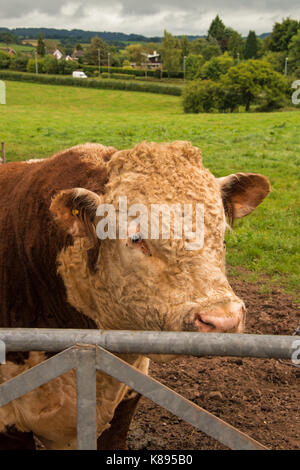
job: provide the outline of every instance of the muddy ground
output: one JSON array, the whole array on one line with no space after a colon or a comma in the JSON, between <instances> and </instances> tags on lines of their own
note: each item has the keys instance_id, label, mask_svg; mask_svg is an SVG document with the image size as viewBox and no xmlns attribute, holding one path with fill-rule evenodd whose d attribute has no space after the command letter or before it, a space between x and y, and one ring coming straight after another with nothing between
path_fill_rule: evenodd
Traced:
<instances>
[{"instance_id":1,"label":"muddy ground","mask_svg":"<svg viewBox=\"0 0 300 470\"><path fill-rule=\"evenodd\" d=\"M184 357L165 364L152 363L150 372L152 376L184 396L272 449L300 449L300 369L282 364L276 360L233 358L204 358ZM143 398L131 426L129 438L129 449L177 450L225 449L225 447L147 399ZM298 324L300 317L299 307L293 302L291 297L275 289L267 294L261 294L258 285L233 280L231 283L235 291L244 301L248 309L247 322L247 333L291 335Z\"/></svg>"}]
</instances>

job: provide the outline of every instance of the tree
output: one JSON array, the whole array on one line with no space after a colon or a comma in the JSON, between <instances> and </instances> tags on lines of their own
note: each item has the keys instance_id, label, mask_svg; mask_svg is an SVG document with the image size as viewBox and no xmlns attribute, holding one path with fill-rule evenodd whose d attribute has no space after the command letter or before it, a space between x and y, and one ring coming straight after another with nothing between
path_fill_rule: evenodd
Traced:
<instances>
[{"instance_id":1,"label":"tree","mask_svg":"<svg viewBox=\"0 0 300 470\"><path fill-rule=\"evenodd\" d=\"M66 45L65 43L64 50L65 55L69 55L71 56L73 52L74 48L72 44L68 43Z\"/></svg>"},{"instance_id":2,"label":"tree","mask_svg":"<svg viewBox=\"0 0 300 470\"><path fill-rule=\"evenodd\" d=\"M201 69L202 66L204 62L203 56L201 55L190 54L187 56L186 63L186 78L189 80L193 80L200 77Z\"/></svg>"},{"instance_id":3,"label":"tree","mask_svg":"<svg viewBox=\"0 0 300 470\"><path fill-rule=\"evenodd\" d=\"M204 38L198 38L190 42L190 52L193 54L197 55L201 54L201 56L204 48L207 47L207 40Z\"/></svg>"},{"instance_id":4,"label":"tree","mask_svg":"<svg viewBox=\"0 0 300 470\"><path fill-rule=\"evenodd\" d=\"M223 52L227 50L228 43L230 38L233 31L231 28L227 28L224 24L222 20L220 18L218 14L213 21L212 21L208 31L208 40L216 40L220 47L222 51Z\"/></svg>"},{"instance_id":5,"label":"tree","mask_svg":"<svg viewBox=\"0 0 300 470\"><path fill-rule=\"evenodd\" d=\"M18 53L15 57L11 57L10 62L10 69L20 71L26 72L27 68L28 60L29 60L27 56L23 54Z\"/></svg>"},{"instance_id":6,"label":"tree","mask_svg":"<svg viewBox=\"0 0 300 470\"><path fill-rule=\"evenodd\" d=\"M286 52L275 52L269 51L265 53L265 54L262 58L262 60L269 62L274 69L278 72L283 73L285 66L285 60L287 55Z\"/></svg>"},{"instance_id":7,"label":"tree","mask_svg":"<svg viewBox=\"0 0 300 470\"><path fill-rule=\"evenodd\" d=\"M198 39L191 42L190 45L191 53L195 54L196 55L202 55L205 60L206 61L210 60L212 57L216 57L221 55L222 53L221 49L218 43L215 39L211 38L208 42L206 39L202 38L198 38Z\"/></svg>"},{"instance_id":8,"label":"tree","mask_svg":"<svg viewBox=\"0 0 300 470\"><path fill-rule=\"evenodd\" d=\"M238 53L241 60L243 58L244 50L244 41L241 34L236 31L233 31L229 39L228 44L228 48L229 54L233 56L234 58L238 58Z\"/></svg>"},{"instance_id":9,"label":"tree","mask_svg":"<svg viewBox=\"0 0 300 470\"><path fill-rule=\"evenodd\" d=\"M245 59L253 59L257 58L258 47L257 38L255 31L249 31L249 32L245 45L244 55Z\"/></svg>"},{"instance_id":10,"label":"tree","mask_svg":"<svg viewBox=\"0 0 300 470\"><path fill-rule=\"evenodd\" d=\"M27 64L27 72L34 73L36 72L36 63L35 59L29 59L28 63ZM44 60L40 58L37 60L38 66L38 71L39 73L43 73L45 72L44 65Z\"/></svg>"},{"instance_id":11,"label":"tree","mask_svg":"<svg viewBox=\"0 0 300 470\"><path fill-rule=\"evenodd\" d=\"M144 52L149 54L153 53L153 52L158 50L159 44L157 43L151 42L143 44L143 48Z\"/></svg>"},{"instance_id":12,"label":"tree","mask_svg":"<svg viewBox=\"0 0 300 470\"><path fill-rule=\"evenodd\" d=\"M263 39L262 39L259 37L257 37L257 58L259 59L263 56L265 52L264 43Z\"/></svg>"},{"instance_id":13,"label":"tree","mask_svg":"<svg viewBox=\"0 0 300 470\"><path fill-rule=\"evenodd\" d=\"M216 106L220 112L226 112L230 111L232 113L238 109L242 101L241 92L239 88L235 86L228 85L228 83L224 79L224 75L218 83L217 81L217 85L215 89L215 100Z\"/></svg>"},{"instance_id":14,"label":"tree","mask_svg":"<svg viewBox=\"0 0 300 470\"><path fill-rule=\"evenodd\" d=\"M300 28L298 32L298 33L292 37L292 38L289 45L289 55L290 63L295 72L297 71L299 74L300 68Z\"/></svg>"},{"instance_id":15,"label":"tree","mask_svg":"<svg viewBox=\"0 0 300 470\"><path fill-rule=\"evenodd\" d=\"M129 61L138 65L141 65L141 63L146 61L146 58L144 54L143 56L143 48L141 44L130 44L132 45L128 45L125 49L126 56L127 56Z\"/></svg>"},{"instance_id":16,"label":"tree","mask_svg":"<svg viewBox=\"0 0 300 470\"><path fill-rule=\"evenodd\" d=\"M162 54L163 67L168 73L169 78L171 73L175 73L182 69L181 64L181 50L179 46L179 42L177 38L173 37L171 33L169 33L165 30L161 48Z\"/></svg>"},{"instance_id":17,"label":"tree","mask_svg":"<svg viewBox=\"0 0 300 470\"><path fill-rule=\"evenodd\" d=\"M201 74L202 78L206 79L217 80L222 76L220 75L225 75L232 66L234 66L234 62L233 58L229 56L226 52L223 56L215 57L208 61L204 64L201 70Z\"/></svg>"},{"instance_id":18,"label":"tree","mask_svg":"<svg viewBox=\"0 0 300 470\"><path fill-rule=\"evenodd\" d=\"M183 58L188 56L190 51L190 42L187 37L188 36L182 36L180 40L180 44L182 59L183 61Z\"/></svg>"},{"instance_id":19,"label":"tree","mask_svg":"<svg viewBox=\"0 0 300 470\"><path fill-rule=\"evenodd\" d=\"M65 75L72 74L72 72L78 68L78 64L77 61L67 61L64 59L60 59L62 60L57 61L58 73L61 74Z\"/></svg>"},{"instance_id":20,"label":"tree","mask_svg":"<svg viewBox=\"0 0 300 470\"><path fill-rule=\"evenodd\" d=\"M18 37L12 33L8 31L6 32L7 31L0 33L0 42L3 42L8 45L11 44L18 44L20 41Z\"/></svg>"},{"instance_id":21,"label":"tree","mask_svg":"<svg viewBox=\"0 0 300 470\"><path fill-rule=\"evenodd\" d=\"M272 33L270 39L269 47L271 51L276 52L288 51L289 45L291 40L293 36L295 36L300 28L300 22L297 21L290 18L286 18L280 23L276 22L273 28Z\"/></svg>"},{"instance_id":22,"label":"tree","mask_svg":"<svg viewBox=\"0 0 300 470\"><path fill-rule=\"evenodd\" d=\"M233 90L236 90L240 94L241 100L240 104L245 106L245 110L249 111L252 103L256 100L263 99L269 107L274 107L284 99L288 87L286 79L282 75L275 71L269 63L261 60L249 60L231 68L229 70L223 79L224 84L225 84Z\"/></svg>"},{"instance_id":23,"label":"tree","mask_svg":"<svg viewBox=\"0 0 300 470\"><path fill-rule=\"evenodd\" d=\"M0 69L4 69L9 68L10 62L10 55L3 51L0 51Z\"/></svg>"},{"instance_id":24,"label":"tree","mask_svg":"<svg viewBox=\"0 0 300 470\"><path fill-rule=\"evenodd\" d=\"M45 45L43 40L43 36L42 33L39 33L38 37L37 50L37 54L42 57L45 56L46 51L45 49Z\"/></svg>"},{"instance_id":25,"label":"tree","mask_svg":"<svg viewBox=\"0 0 300 470\"><path fill-rule=\"evenodd\" d=\"M107 64L108 59L108 55L109 49L107 43L102 39L97 36L96 36L91 39L91 43L86 50L85 54L85 58L88 63L92 65L98 65L99 61L99 52L98 52L100 49L100 58L101 64Z\"/></svg>"},{"instance_id":26,"label":"tree","mask_svg":"<svg viewBox=\"0 0 300 470\"><path fill-rule=\"evenodd\" d=\"M58 67L58 61L54 56L50 55L46 55L44 58L43 63L45 72L48 74L57 74L59 70Z\"/></svg>"},{"instance_id":27,"label":"tree","mask_svg":"<svg viewBox=\"0 0 300 470\"><path fill-rule=\"evenodd\" d=\"M207 36L208 36L208 39L216 39L219 43L224 37L225 32L226 28L223 22L220 18L218 14L212 21L209 28Z\"/></svg>"}]
</instances>

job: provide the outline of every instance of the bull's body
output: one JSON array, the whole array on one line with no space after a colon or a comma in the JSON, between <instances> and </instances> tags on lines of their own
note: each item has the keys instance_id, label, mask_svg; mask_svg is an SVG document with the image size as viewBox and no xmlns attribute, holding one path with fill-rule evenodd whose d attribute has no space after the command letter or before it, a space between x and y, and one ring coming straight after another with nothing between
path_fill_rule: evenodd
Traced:
<instances>
[{"instance_id":1,"label":"bull's body","mask_svg":"<svg viewBox=\"0 0 300 470\"><path fill-rule=\"evenodd\" d=\"M230 287L225 277L223 243L225 219L220 189L214 177L202 167L200 152L187 143L175 143L171 145L146 144L131 152L116 152L115 148L92 144L75 147L45 160L30 163L20 162L0 166L0 327L49 328L92 328L189 330L194 331L230 331L243 326L243 306ZM182 201L201 200L206 203L206 229L205 248L197 253L186 254L180 242L146 243L140 248L126 243L102 243L92 247L88 234L94 227L95 208L101 199L107 197L115 200L119 187L133 199L141 193L144 201L148 201L153 187L154 201L159 199L168 200L173 190ZM34 447L32 432L49 448L63 449L76 448L76 400L74 371L72 371L0 409L0 448ZM97 426L100 448L122 448L137 399L134 395L125 398L127 387L100 372L97 376ZM7 364L0 366L0 382L7 380L43 360L47 355L43 353L9 354ZM237 200L238 190L226 181L227 191L232 199L229 206L246 215L268 194L268 183L259 177L263 188L256 192L251 179L250 189L255 195L247 206L243 199L247 191L248 177L242 191L242 197ZM146 373L149 359L140 356L129 356L123 358ZM159 151L163 153L160 165ZM221 319L225 312L227 320Z\"/></svg>"},{"instance_id":2,"label":"bull's body","mask_svg":"<svg viewBox=\"0 0 300 470\"><path fill-rule=\"evenodd\" d=\"M60 190L78 186L102 193L108 176L100 161L108 159L115 149L91 146L88 151L100 162L98 169L82 158L87 150L74 149L48 159L30 163L11 163L0 166L0 299L0 327L45 328L97 328L96 323L73 307L67 300L66 290L62 279L57 273L57 258L60 251L72 243L72 237L66 235L58 228L50 214L49 209L52 197ZM53 381L0 409L0 442L0 448L30 448L34 446L31 431L49 448L76 448L76 386L74 370ZM97 379L97 395L98 409L102 411L98 415L98 436L107 427L112 418L116 407L126 392L126 387L98 372ZM7 364L0 367L0 383L20 373L47 358L44 353L8 353ZM124 403L125 412L121 414L120 419L126 422L131 414L135 404L135 398L131 398ZM119 430L120 423L110 434L109 438L104 436L110 448L115 446L114 441ZM148 360L135 357L129 361L146 371ZM117 446L122 447L123 443L119 442ZM126 435L126 427L122 433Z\"/></svg>"}]
</instances>

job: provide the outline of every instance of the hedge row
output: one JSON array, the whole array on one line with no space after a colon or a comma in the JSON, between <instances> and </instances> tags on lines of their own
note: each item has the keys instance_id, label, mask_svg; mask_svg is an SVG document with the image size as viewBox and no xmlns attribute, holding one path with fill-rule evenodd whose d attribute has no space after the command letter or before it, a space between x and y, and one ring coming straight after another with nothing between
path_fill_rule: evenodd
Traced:
<instances>
[{"instance_id":1,"label":"hedge row","mask_svg":"<svg viewBox=\"0 0 300 470\"><path fill-rule=\"evenodd\" d=\"M137 77L136 76L131 74L129 75L114 73L108 74L110 73L104 72L102 74L101 72L101 77L104 78L120 79L123 80L133 80Z\"/></svg>"},{"instance_id":2,"label":"hedge row","mask_svg":"<svg viewBox=\"0 0 300 470\"><path fill-rule=\"evenodd\" d=\"M161 77L161 73L160 69L151 70L137 69L131 68L113 67L101 66L101 72L119 73L122 74L131 74L137 76L144 77L147 72L147 76L152 77L159 78ZM163 71L162 75L164 79L165 78L184 78L183 72L169 73L169 75L167 71ZM79 68L82 68L86 72L93 72L99 70L99 66L85 65L80 64Z\"/></svg>"},{"instance_id":3,"label":"hedge row","mask_svg":"<svg viewBox=\"0 0 300 470\"><path fill-rule=\"evenodd\" d=\"M181 88L177 86L169 86L152 83L137 83L133 81L126 81L106 79L104 80L82 79L68 77L23 73L0 70L0 79L5 80L19 81L58 85L83 87L87 88L110 89L133 91L146 92L179 96L181 95Z\"/></svg>"}]
</instances>

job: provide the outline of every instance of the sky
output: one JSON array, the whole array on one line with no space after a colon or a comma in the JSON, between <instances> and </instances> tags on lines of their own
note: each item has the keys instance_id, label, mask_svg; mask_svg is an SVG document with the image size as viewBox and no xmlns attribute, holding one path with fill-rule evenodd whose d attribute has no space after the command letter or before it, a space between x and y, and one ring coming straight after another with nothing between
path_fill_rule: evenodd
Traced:
<instances>
[{"instance_id":1,"label":"sky","mask_svg":"<svg viewBox=\"0 0 300 470\"><path fill-rule=\"evenodd\" d=\"M206 34L211 20L219 13L225 24L237 30L244 35L252 28L259 34L271 31L273 23L289 16L300 20L300 0L208 0L204 1L198 0L63 0L0 0L0 26L12 28L19 27L49 27L63 29L81 29L93 31L104 31L142 34L146 36L162 36L164 28L173 34L180 35L180 34L199 35Z\"/></svg>"}]
</instances>

